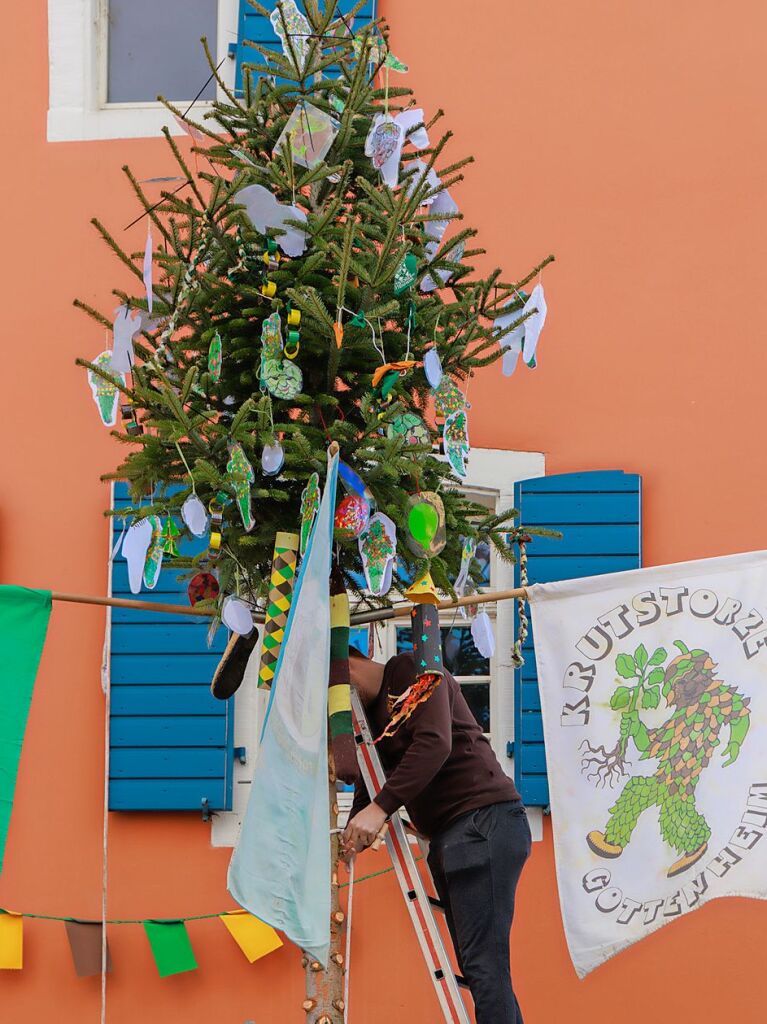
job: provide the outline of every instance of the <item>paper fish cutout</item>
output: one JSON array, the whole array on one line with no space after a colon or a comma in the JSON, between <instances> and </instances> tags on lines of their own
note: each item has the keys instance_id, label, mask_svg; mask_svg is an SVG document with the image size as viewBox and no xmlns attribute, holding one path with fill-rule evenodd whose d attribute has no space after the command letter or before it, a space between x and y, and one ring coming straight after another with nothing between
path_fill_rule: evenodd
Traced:
<instances>
[{"instance_id":1,"label":"paper fish cutout","mask_svg":"<svg viewBox=\"0 0 767 1024\"><path fill-rule=\"evenodd\" d=\"M408 588L405 593L405 597L414 604L438 604L438 598L437 591L430 573L427 571Z\"/></svg>"},{"instance_id":2,"label":"paper fish cutout","mask_svg":"<svg viewBox=\"0 0 767 1024\"><path fill-rule=\"evenodd\" d=\"M145 289L148 307L148 311L151 315L153 307L153 242L151 232L151 227L148 227L143 264L143 281Z\"/></svg>"},{"instance_id":3,"label":"paper fish cutout","mask_svg":"<svg viewBox=\"0 0 767 1024\"><path fill-rule=\"evenodd\" d=\"M284 465L285 454L279 439L272 445L265 445L262 452L262 457L261 461L263 473L268 476L273 476L278 474Z\"/></svg>"},{"instance_id":4,"label":"paper fish cutout","mask_svg":"<svg viewBox=\"0 0 767 1024\"><path fill-rule=\"evenodd\" d=\"M299 554L302 558L305 554L312 528L320 507L319 475L315 472L310 476L306 486L302 493L301 504L301 518Z\"/></svg>"},{"instance_id":5,"label":"paper fish cutout","mask_svg":"<svg viewBox=\"0 0 767 1024\"><path fill-rule=\"evenodd\" d=\"M222 365L222 340L217 330L210 343L208 355L208 370L211 383L215 384L220 380Z\"/></svg>"},{"instance_id":6,"label":"paper fish cutout","mask_svg":"<svg viewBox=\"0 0 767 1024\"><path fill-rule=\"evenodd\" d=\"M306 17L299 10L294 0L282 0L282 3L271 12L270 21L281 42L284 54L292 61L297 61L297 70L302 70L305 60L312 28Z\"/></svg>"},{"instance_id":7,"label":"paper fish cutout","mask_svg":"<svg viewBox=\"0 0 767 1024\"><path fill-rule=\"evenodd\" d=\"M394 417L387 426L387 436L391 438L402 437L408 445L431 445L431 436L428 428L422 419L414 413L402 413Z\"/></svg>"},{"instance_id":8,"label":"paper fish cutout","mask_svg":"<svg viewBox=\"0 0 767 1024\"><path fill-rule=\"evenodd\" d=\"M435 394L435 410L438 416L445 418L465 407L465 398L455 382L449 375L443 375Z\"/></svg>"},{"instance_id":9,"label":"paper fish cutout","mask_svg":"<svg viewBox=\"0 0 767 1024\"><path fill-rule=\"evenodd\" d=\"M441 552L446 543L445 510L441 497L435 492L423 492L410 496L408 500L407 528L406 545L418 558L432 558Z\"/></svg>"},{"instance_id":10,"label":"paper fish cutout","mask_svg":"<svg viewBox=\"0 0 767 1024\"><path fill-rule=\"evenodd\" d=\"M109 427L115 426L119 404L120 392L116 386L105 380L89 369L88 374L88 381L103 424ZM115 372L112 365L112 351L106 350L95 357L93 363L112 375L125 384L124 374Z\"/></svg>"},{"instance_id":11,"label":"paper fish cutout","mask_svg":"<svg viewBox=\"0 0 767 1024\"><path fill-rule=\"evenodd\" d=\"M248 636L253 632L254 624L251 608L242 600L234 595L228 595L224 600L221 613L221 618L224 625L233 632L243 636Z\"/></svg>"},{"instance_id":12,"label":"paper fish cutout","mask_svg":"<svg viewBox=\"0 0 767 1024\"><path fill-rule=\"evenodd\" d=\"M289 142L293 162L312 170L324 160L334 141L340 127L338 122L329 115L306 101L301 101L295 107L274 148L273 155L283 154L287 160L287 143Z\"/></svg>"},{"instance_id":13,"label":"paper fish cutout","mask_svg":"<svg viewBox=\"0 0 767 1024\"><path fill-rule=\"evenodd\" d=\"M536 367L535 358L537 347L547 314L547 308L542 285L535 286L529 298L523 295L526 299L524 306L496 318L494 332L500 332L536 308L537 312L502 337L499 342L504 352L502 363L503 376L511 376L516 369L520 355L530 368Z\"/></svg>"},{"instance_id":14,"label":"paper fish cutout","mask_svg":"<svg viewBox=\"0 0 767 1024\"><path fill-rule=\"evenodd\" d=\"M448 416L445 421L443 435L445 454L452 469L461 478L466 477L466 462L470 449L468 437L468 423L465 409L460 409Z\"/></svg>"},{"instance_id":15,"label":"paper fish cutout","mask_svg":"<svg viewBox=\"0 0 767 1024\"><path fill-rule=\"evenodd\" d=\"M262 335L261 386L277 398L291 400L301 393L303 385L303 378L301 370L294 362L284 357L280 314L277 310L263 322Z\"/></svg>"},{"instance_id":16,"label":"paper fish cutout","mask_svg":"<svg viewBox=\"0 0 767 1024\"><path fill-rule=\"evenodd\" d=\"M208 526L208 515L204 505L196 493L191 493L186 499L181 509L181 515L184 522L187 527L192 534L197 537L201 537L207 532Z\"/></svg>"},{"instance_id":17,"label":"paper fish cutout","mask_svg":"<svg viewBox=\"0 0 767 1024\"><path fill-rule=\"evenodd\" d=\"M248 532L252 530L255 525L251 507L251 485L255 480L254 470L240 443L234 442L229 445L229 459L227 463L228 480L234 487L236 498L236 503L242 519L244 529Z\"/></svg>"},{"instance_id":18,"label":"paper fish cutout","mask_svg":"<svg viewBox=\"0 0 767 1024\"><path fill-rule=\"evenodd\" d=\"M159 516L153 515L146 518L151 525L152 533L143 573L143 580L146 587L151 590L155 587L159 579L164 553L163 525Z\"/></svg>"},{"instance_id":19,"label":"paper fish cutout","mask_svg":"<svg viewBox=\"0 0 767 1024\"><path fill-rule=\"evenodd\" d=\"M367 530L359 538L358 545L368 589L373 596L384 596L391 588L393 569L396 557L396 526L390 518L379 511L370 519Z\"/></svg>"},{"instance_id":20,"label":"paper fish cutout","mask_svg":"<svg viewBox=\"0 0 767 1024\"><path fill-rule=\"evenodd\" d=\"M459 573L454 585L454 590L459 598L464 596L469 577L472 562L475 556L476 548L477 544L474 538L468 537L463 540L461 563Z\"/></svg>"},{"instance_id":21,"label":"paper fish cutout","mask_svg":"<svg viewBox=\"0 0 767 1024\"><path fill-rule=\"evenodd\" d=\"M399 296L410 289L417 279L418 269L417 259L413 253L407 253L402 260L396 270L394 280L394 292L395 296Z\"/></svg>"},{"instance_id":22,"label":"paper fish cutout","mask_svg":"<svg viewBox=\"0 0 767 1024\"><path fill-rule=\"evenodd\" d=\"M473 621L471 627L471 633L476 647L481 656L488 659L493 657L495 650L495 638L491 620L486 612L480 612Z\"/></svg>"},{"instance_id":23,"label":"paper fish cutout","mask_svg":"<svg viewBox=\"0 0 767 1024\"><path fill-rule=\"evenodd\" d=\"M423 364L425 374L428 382L432 389L438 389L441 381L443 373L441 361L437 347L435 345L428 350L424 357Z\"/></svg>"},{"instance_id":24,"label":"paper fish cutout","mask_svg":"<svg viewBox=\"0 0 767 1024\"><path fill-rule=\"evenodd\" d=\"M153 538L153 525L149 518L145 518L131 524L125 534L121 549L123 557L127 560L129 583L130 589L133 594L137 594L141 591L141 587L148 551Z\"/></svg>"},{"instance_id":25,"label":"paper fish cutout","mask_svg":"<svg viewBox=\"0 0 767 1024\"><path fill-rule=\"evenodd\" d=\"M375 168L380 171L384 183L390 188L395 188L398 183L402 150L406 140L419 150L429 146L429 134L423 126L423 111L420 107L404 111L395 116L379 114L374 117L365 145L365 153L372 161ZM407 135L419 123L421 127Z\"/></svg>"},{"instance_id":26,"label":"paper fish cutout","mask_svg":"<svg viewBox=\"0 0 767 1024\"><path fill-rule=\"evenodd\" d=\"M306 232L300 228L286 222L297 221L307 224L307 214L297 206L280 203L270 190L260 184L253 184L242 189L235 195L235 201L244 205L248 218L259 232L266 233L268 229L279 229L280 233L274 238L286 256L297 257L304 254L307 242Z\"/></svg>"}]
</instances>

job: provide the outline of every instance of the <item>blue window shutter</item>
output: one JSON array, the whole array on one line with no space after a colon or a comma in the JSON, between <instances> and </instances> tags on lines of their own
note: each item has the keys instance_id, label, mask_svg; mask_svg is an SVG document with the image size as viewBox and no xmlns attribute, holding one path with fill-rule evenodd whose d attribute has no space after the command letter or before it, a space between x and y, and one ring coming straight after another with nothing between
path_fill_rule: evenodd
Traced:
<instances>
[{"instance_id":1,"label":"blue window shutter","mask_svg":"<svg viewBox=\"0 0 767 1024\"><path fill-rule=\"evenodd\" d=\"M111 699L109 808L122 811L231 809L232 795L234 698L224 703L213 698L208 687L226 642L225 630L220 628L211 649L206 645L209 620L113 607L110 657ZM142 592L139 599L151 602L188 604L185 582L177 579L180 573L171 560L166 560L155 590ZM112 594L117 597L131 597L125 561L119 552L112 563ZM114 508L130 506L126 483L114 484ZM183 541L178 549L184 554L198 553L205 540ZM113 545L119 535L120 521L113 519Z\"/></svg>"},{"instance_id":2,"label":"blue window shutter","mask_svg":"<svg viewBox=\"0 0 767 1024\"><path fill-rule=\"evenodd\" d=\"M522 525L549 527L562 533L562 539L535 537L528 548L528 575L530 583L543 583L634 569L641 565L641 476L617 471L595 471L544 477L519 482L515 486L515 503ZM525 664L515 672L515 780L524 802L532 806L547 806L549 799L541 710L532 628L524 649ZM515 569L515 584L519 586L519 565Z\"/></svg>"},{"instance_id":3,"label":"blue window shutter","mask_svg":"<svg viewBox=\"0 0 767 1024\"><path fill-rule=\"evenodd\" d=\"M261 54L246 43L253 42L277 51L281 50L281 43L269 20L261 14L246 0L239 0L238 39L230 48L235 58L235 95L241 97L244 91L243 84L243 65L258 63L262 60ZM355 15L354 30L358 31L376 17L377 0L368 0L364 7ZM346 14L354 8L356 0L339 0L337 7L337 14ZM271 0L261 0L262 6L272 9L277 5Z\"/></svg>"}]
</instances>

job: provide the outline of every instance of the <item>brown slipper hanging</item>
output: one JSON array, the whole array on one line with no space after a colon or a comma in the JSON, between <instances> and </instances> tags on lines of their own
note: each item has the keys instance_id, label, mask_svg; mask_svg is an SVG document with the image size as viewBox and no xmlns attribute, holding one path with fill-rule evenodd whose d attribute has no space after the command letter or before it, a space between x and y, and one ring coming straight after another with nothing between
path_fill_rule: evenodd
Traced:
<instances>
[{"instance_id":1,"label":"brown slipper hanging","mask_svg":"<svg viewBox=\"0 0 767 1024\"><path fill-rule=\"evenodd\" d=\"M234 694L241 684L248 661L259 639L259 631L255 629L246 637L233 632L214 674L211 686L211 692L214 697L221 700L227 700Z\"/></svg>"}]
</instances>

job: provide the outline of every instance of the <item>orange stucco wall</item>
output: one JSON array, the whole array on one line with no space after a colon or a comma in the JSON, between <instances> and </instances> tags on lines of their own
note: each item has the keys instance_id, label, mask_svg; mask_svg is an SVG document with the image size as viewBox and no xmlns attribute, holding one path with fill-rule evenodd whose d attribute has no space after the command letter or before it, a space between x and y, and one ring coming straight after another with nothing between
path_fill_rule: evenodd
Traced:
<instances>
[{"instance_id":1,"label":"orange stucco wall","mask_svg":"<svg viewBox=\"0 0 767 1024\"><path fill-rule=\"evenodd\" d=\"M616 467L644 474L645 559L648 564L764 547L764 304L765 222L763 77L767 8L755 0L619 3L609 0L523 4L516 0L381 0L393 26L394 50L413 67L410 79L427 112L442 105L457 136L454 151L478 157L457 198L490 255L514 276L551 250L559 260L545 275L550 313L535 374L521 368L510 382L495 367L472 386L472 441L479 445L546 451L549 472ZM87 222L96 213L118 231L136 212L119 167L128 161L142 178L169 172L169 160L160 141L47 144L47 60L45 3L16 4L13 31L3 35L0 68L6 98L0 176L4 226L0 260L3 281L2 472L0 476L0 578L6 582L100 593L106 586L106 491L97 476L116 461L115 447L97 419L76 355L100 352L104 337L70 305L75 295L106 308L121 273ZM548 825L522 881L514 937L515 980L528 1022L646 1021L763 1019L752 981L761 975L767 909L755 902L725 900L664 929L579 984L563 945ZM103 718L99 676L104 619L98 610L56 607L29 724L0 896L0 905L29 912L99 916ZM299 954L288 948L250 967L217 922L189 926L201 970L160 982L140 927L113 928L110 937L116 968L109 984L109 1020L115 1024L166 1021L275 1024L302 1020ZM210 849L208 826L191 816L111 816L110 917L163 917L211 912L230 906L224 889L228 852ZM388 875L358 888L352 997L356 1024L438 1018L394 882ZM98 981L75 979L62 926L29 921L24 972L0 974L3 1021L81 1023L98 1020ZM143 228L135 227L130 242L141 249Z\"/></svg>"}]
</instances>

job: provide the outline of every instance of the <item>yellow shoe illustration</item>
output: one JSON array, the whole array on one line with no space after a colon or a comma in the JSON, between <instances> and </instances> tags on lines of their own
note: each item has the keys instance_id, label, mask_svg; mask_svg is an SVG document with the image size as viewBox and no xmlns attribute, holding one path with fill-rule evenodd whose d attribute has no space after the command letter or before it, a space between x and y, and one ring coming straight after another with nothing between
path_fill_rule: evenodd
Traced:
<instances>
[{"instance_id":1,"label":"yellow shoe illustration","mask_svg":"<svg viewBox=\"0 0 767 1024\"><path fill-rule=\"evenodd\" d=\"M587 835L587 843L592 852L604 858L611 859L618 858L623 851L623 848L607 841L603 832L594 830Z\"/></svg>"},{"instance_id":2,"label":"yellow shoe illustration","mask_svg":"<svg viewBox=\"0 0 767 1024\"><path fill-rule=\"evenodd\" d=\"M695 851L685 854L674 863L668 870L667 877L671 878L686 871L701 859L708 849L708 843L704 841Z\"/></svg>"}]
</instances>

